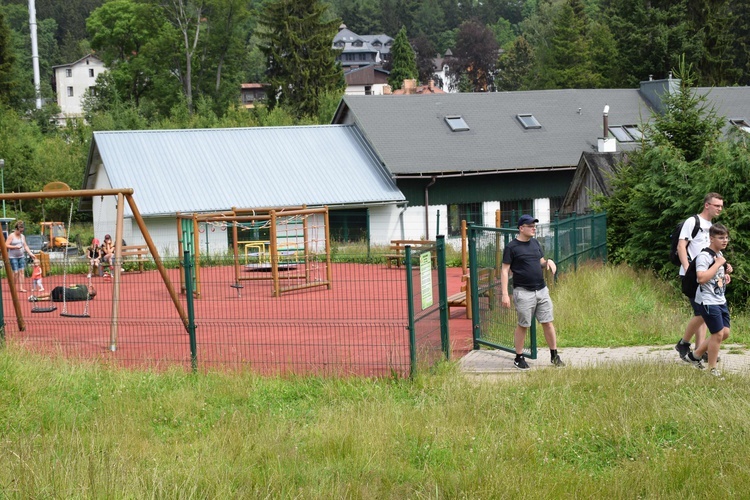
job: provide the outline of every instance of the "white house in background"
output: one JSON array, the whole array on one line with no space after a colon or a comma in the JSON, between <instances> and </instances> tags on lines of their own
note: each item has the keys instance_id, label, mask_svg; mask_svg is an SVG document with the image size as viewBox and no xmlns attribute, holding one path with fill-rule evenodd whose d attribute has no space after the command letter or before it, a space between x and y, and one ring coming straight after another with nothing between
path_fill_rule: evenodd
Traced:
<instances>
[{"instance_id":1,"label":"white house in background","mask_svg":"<svg viewBox=\"0 0 750 500\"><path fill-rule=\"evenodd\" d=\"M63 65L53 66L53 85L56 91L58 105L61 111L57 118L58 122L63 122L67 118L79 118L83 116L83 99L87 90L94 92L97 76L106 70L103 61L94 55L88 55L72 63Z\"/></svg>"},{"instance_id":2,"label":"white house in background","mask_svg":"<svg viewBox=\"0 0 750 500\"><path fill-rule=\"evenodd\" d=\"M448 61L452 56L452 52L449 48L442 58L438 53L436 58L433 59L433 65L435 69L434 76L435 84L445 92L448 93L457 93L457 86L449 72L449 66Z\"/></svg>"}]
</instances>

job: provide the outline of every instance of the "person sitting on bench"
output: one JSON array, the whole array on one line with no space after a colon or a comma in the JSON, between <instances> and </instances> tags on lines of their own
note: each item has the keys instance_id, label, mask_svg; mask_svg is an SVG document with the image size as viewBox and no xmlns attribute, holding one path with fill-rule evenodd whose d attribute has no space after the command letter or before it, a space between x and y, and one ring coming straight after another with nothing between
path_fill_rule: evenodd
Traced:
<instances>
[{"instance_id":1,"label":"person sitting on bench","mask_svg":"<svg viewBox=\"0 0 750 500\"><path fill-rule=\"evenodd\" d=\"M99 241L97 238L93 238L90 246L87 251L87 258L89 259L89 263L88 278L91 278L94 267L100 267L101 249L99 245Z\"/></svg>"},{"instance_id":2,"label":"person sitting on bench","mask_svg":"<svg viewBox=\"0 0 750 500\"><path fill-rule=\"evenodd\" d=\"M101 260L102 264L108 265L111 269L114 262L115 252L115 246L110 235L106 234L103 242L101 248L102 253Z\"/></svg>"}]
</instances>

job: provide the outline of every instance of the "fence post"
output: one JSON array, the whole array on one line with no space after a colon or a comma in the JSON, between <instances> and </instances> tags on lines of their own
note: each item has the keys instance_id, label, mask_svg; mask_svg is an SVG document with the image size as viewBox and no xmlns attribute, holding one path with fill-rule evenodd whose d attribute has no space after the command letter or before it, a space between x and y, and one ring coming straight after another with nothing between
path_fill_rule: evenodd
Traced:
<instances>
[{"instance_id":1,"label":"fence post","mask_svg":"<svg viewBox=\"0 0 750 500\"><path fill-rule=\"evenodd\" d=\"M579 252L578 246L577 229L577 214L574 212L572 215L572 237L573 259L573 265L574 271L577 271L578 252Z\"/></svg>"},{"instance_id":2,"label":"fence post","mask_svg":"<svg viewBox=\"0 0 750 500\"><path fill-rule=\"evenodd\" d=\"M3 347L5 343L5 329L4 312L4 308L2 292L2 286L0 286L0 347ZM6 275L10 274L8 273L9 269L6 269Z\"/></svg>"},{"instance_id":3,"label":"fence post","mask_svg":"<svg viewBox=\"0 0 750 500\"><path fill-rule=\"evenodd\" d=\"M470 280L469 287L466 291L467 297L467 303L469 294L471 294L472 324L472 328L473 350L479 349L479 345L478 340L480 332L479 301L476 292L478 288L478 278L477 245L476 241L477 229L472 223L469 227L469 236L468 240L469 252L469 274Z\"/></svg>"},{"instance_id":4,"label":"fence post","mask_svg":"<svg viewBox=\"0 0 750 500\"><path fill-rule=\"evenodd\" d=\"M190 257L190 252L186 250L184 253L184 260L186 295L186 301L188 320L188 330L190 342L191 360L191 368L193 372L197 372L197 354L196 327L195 323L193 285L192 273L193 263Z\"/></svg>"},{"instance_id":5,"label":"fence post","mask_svg":"<svg viewBox=\"0 0 750 500\"><path fill-rule=\"evenodd\" d=\"M596 240L595 223L596 221L593 213L589 213L589 217L591 228L591 240L589 253L588 260L593 260L596 256L597 252L596 247Z\"/></svg>"},{"instance_id":6,"label":"fence post","mask_svg":"<svg viewBox=\"0 0 750 500\"><path fill-rule=\"evenodd\" d=\"M441 340L441 345L446 360L450 360L449 314L447 303L447 278L445 252L445 235L438 235L436 241L437 263L438 287L440 318Z\"/></svg>"},{"instance_id":7,"label":"fence post","mask_svg":"<svg viewBox=\"0 0 750 500\"><path fill-rule=\"evenodd\" d=\"M416 376L416 365L417 361L416 348L415 322L414 318L415 314L414 310L413 289L412 250L411 245L406 245L404 260L406 273L408 326L410 363L410 378Z\"/></svg>"},{"instance_id":8,"label":"fence post","mask_svg":"<svg viewBox=\"0 0 750 500\"><path fill-rule=\"evenodd\" d=\"M559 212L555 210L554 221L554 227L553 232L554 236L553 253L553 259L556 265L560 266L560 253L559 230ZM555 273L554 280L557 281L557 273Z\"/></svg>"}]
</instances>

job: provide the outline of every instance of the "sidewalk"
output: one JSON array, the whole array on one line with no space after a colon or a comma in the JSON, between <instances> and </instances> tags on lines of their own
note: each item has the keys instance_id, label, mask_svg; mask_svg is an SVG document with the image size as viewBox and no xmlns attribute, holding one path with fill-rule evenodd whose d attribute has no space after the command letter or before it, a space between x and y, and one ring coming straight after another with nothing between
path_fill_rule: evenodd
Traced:
<instances>
[{"instance_id":1,"label":"sidewalk","mask_svg":"<svg viewBox=\"0 0 750 500\"><path fill-rule=\"evenodd\" d=\"M660 346L644 346L609 348L561 348L558 353L568 367L581 367L623 362L686 363L680 359L672 344ZM513 364L514 354L498 350L473 350L460 359L459 366L463 373L474 375L483 375L521 372ZM742 345L728 344L722 346L718 367L721 372L750 374L750 350L746 350ZM532 370L554 368L550 362L549 349L539 348L536 360L527 360Z\"/></svg>"}]
</instances>

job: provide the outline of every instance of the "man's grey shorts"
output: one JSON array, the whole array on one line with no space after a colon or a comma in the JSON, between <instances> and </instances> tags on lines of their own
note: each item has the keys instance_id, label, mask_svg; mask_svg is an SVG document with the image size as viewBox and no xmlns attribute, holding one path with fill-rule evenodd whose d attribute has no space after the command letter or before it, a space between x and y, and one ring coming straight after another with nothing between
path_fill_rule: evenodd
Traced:
<instances>
[{"instance_id":1,"label":"man's grey shorts","mask_svg":"<svg viewBox=\"0 0 750 500\"><path fill-rule=\"evenodd\" d=\"M540 323L548 323L553 321L553 307L547 286L541 290L535 291L531 291L521 288L513 288L513 297L518 317L518 325L525 328L530 327L534 314Z\"/></svg>"}]
</instances>

